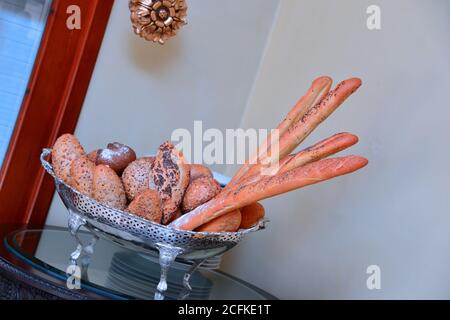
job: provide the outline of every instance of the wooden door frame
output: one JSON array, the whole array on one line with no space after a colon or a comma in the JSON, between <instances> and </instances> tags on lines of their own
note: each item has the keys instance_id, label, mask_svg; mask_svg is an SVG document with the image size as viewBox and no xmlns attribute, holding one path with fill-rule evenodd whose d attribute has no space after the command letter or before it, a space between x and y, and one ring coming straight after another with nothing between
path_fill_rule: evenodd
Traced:
<instances>
[{"instance_id":1,"label":"wooden door frame","mask_svg":"<svg viewBox=\"0 0 450 320\"><path fill-rule=\"evenodd\" d=\"M89 85L113 5L114 0L53 0L50 12L40 47L11 140L0 173L0 224L31 224L35 226L44 225L54 192L54 184L50 176L45 174L39 162L39 156L43 148L53 145L56 138L62 134L74 132ZM67 27L67 20L70 15L67 10L70 5L78 5L81 10L81 28L72 30Z\"/></svg>"}]
</instances>

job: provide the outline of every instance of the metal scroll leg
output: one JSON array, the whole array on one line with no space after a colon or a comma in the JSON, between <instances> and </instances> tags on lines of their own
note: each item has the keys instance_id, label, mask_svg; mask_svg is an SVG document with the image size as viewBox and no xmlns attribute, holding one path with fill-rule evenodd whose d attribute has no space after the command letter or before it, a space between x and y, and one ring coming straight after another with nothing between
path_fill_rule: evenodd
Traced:
<instances>
[{"instance_id":1,"label":"metal scroll leg","mask_svg":"<svg viewBox=\"0 0 450 320\"><path fill-rule=\"evenodd\" d=\"M189 269L184 275L183 280L183 285L185 289L181 292L179 299L182 300L186 299L189 295L192 290L192 288L190 284L190 280L192 276L195 272L207 259L203 259L205 260L195 260L192 265Z\"/></svg>"},{"instance_id":2,"label":"metal scroll leg","mask_svg":"<svg viewBox=\"0 0 450 320\"><path fill-rule=\"evenodd\" d=\"M83 247L83 255L81 259L81 273L82 271L81 277L83 280L88 281L88 270L91 260L92 257L94 253L95 246L97 242L99 239L99 237L95 235L92 235L92 239L90 241L87 245Z\"/></svg>"},{"instance_id":3,"label":"metal scroll leg","mask_svg":"<svg viewBox=\"0 0 450 320\"><path fill-rule=\"evenodd\" d=\"M157 292L155 296L156 300L157 299L161 298L161 293L167 292L167 278L168 272L172 264L175 260L177 256L181 254L184 251L180 248L174 247L163 244L156 244L159 251L159 259L161 271L160 281L157 287Z\"/></svg>"},{"instance_id":4,"label":"metal scroll leg","mask_svg":"<svg viewBox=\"0 0 450 320\"><path fill-rule=\"evenodd\" d=\"M71 253L70 257L70 261L72 265L75 265L80 257L83 250L83 246L81 241L78 235L79 229L86 224L86 221L83 219L78 215L74 213L69 209L69 215L68 228L72 236L76 239L77 243L77 247L75 251Z\"/></svg>"}]
</instances>

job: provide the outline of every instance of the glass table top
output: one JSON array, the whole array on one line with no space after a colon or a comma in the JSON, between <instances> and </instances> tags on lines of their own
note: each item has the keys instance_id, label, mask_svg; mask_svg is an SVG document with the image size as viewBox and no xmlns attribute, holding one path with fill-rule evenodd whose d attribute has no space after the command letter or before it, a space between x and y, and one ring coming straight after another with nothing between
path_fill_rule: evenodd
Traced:
<instances>
[{"instance_id":1,"label":"glass table top","mask_svg":"<svg viewBox=\"0 0 450 320\"><path fill-rule=\"evenodd\" d=\"M144 254L132 251L110 241L101 239L97 242L94 253L88 266L84 267L82 263L77 264L81 267L76 270L70 267L70 254L76 249L76 241L66 229L60 228L47 228L32 230L19 230L11 233L5 238L5 243L9 251L22 260L36 268L60 280L67 281L70 274L80 275L81 280L77 282L69 282L73 285L80 284L81 288L107 298L118 299L154 299L160 276L160 270L157 253L153 255ZM186 293L182 283L184 273L188 270L189 265L177 260L170 270L168 277L168 290L164 295L164 299L221 300L254 300L275 299L275 297L252 285L220 271L201 269L194 274L191 279L192 292ZM82 241L89 242L90 234L81 232L79 235ZM71 280L75 279L72 275Z\"/></svg>"}]
</instances>

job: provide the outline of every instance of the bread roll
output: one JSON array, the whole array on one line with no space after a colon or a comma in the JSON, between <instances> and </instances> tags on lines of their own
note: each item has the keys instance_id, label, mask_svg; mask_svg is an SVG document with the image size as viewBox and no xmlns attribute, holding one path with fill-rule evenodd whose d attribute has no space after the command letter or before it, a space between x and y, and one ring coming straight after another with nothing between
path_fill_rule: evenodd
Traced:
<instances>
[{"instance_id":1,"label":"bread roll","mask_svg":"<svg viewBox=\"0 0 450 320\"><path fill-rule=\"evenodd\" d=\"M150 188L151 180L151 167L155 159L154 157L144 157L130 163L124 171L122 175L122 179L125 190L129 201L133 201L136 196L146 190Z\"/></svg>"},{"instance_id":2,"label":"bread roll","mask_svg":"<svg viewBox=\"0 0 450 320\"><path fill-rule=\"evenodd\" d=\"M93 196L97 201L110 207L115 208L120 210L124 210L126 206L126 197L124 189L121 180L114 170L112 170L109 166L103 165L98 165L95 169L93 179Z\"/></svg>"},{"instance_id":3,"label":"bread roll","mask_svg":"<svg viewBox=\"0 0 450 320\"><path fill-rule=\"evenodd\" d=\"M181 152L176 149L171 143L167 142L160 146L158 154L152 166L151 175L156 188L159 193L162 200L162 204L163 216L162 223L166 224L172 221L183 199L184 194L190 179L190 167L186 162Z\"/></svg>"},{"instance_id":4,"label":"bread roll","mask_svg":"<svg viewBox=\"0 0 450 320\"><path fill-rule=\"evenodd\" d=\"M182 204L182 210L184 213L189 212L201 205L207 202L216 196L221 191L221 187L219 183L214 179L208 176L205 176L198 178L190 183L185 193Z\"/></svg>"},{"instance_id":5,"label":"bread roll","mask_svg":"<svg viewBox=\"0 0 450 320\"><path fill-rule=\"evenodd\" d=\"M236 210L229 213L223 215L203 225L196 229L197 232L234 232L238 231L241 223L242 216L240 210Z\"/></svg>"},{"instance_id":6,"label":"bread roll","mask_svg":"<svg viewBox=\"0 0 450 320\"><path fill-rule=\"evenodd\" d=\"M80 143L76 137L70 134L64 134L56 140L52 150L52 163L55 174L62 180L67 184L72 185L72 180L70 172L72 162L85 154L84 150Z\"/></svg>"},{"instance_id":7,"label":"bread roll","mask_svg":"<svg viewBox=\"0 0 450 320\"><path fill-rule=\"evenodd\" d=\"M94 163L98 162L97 161L98 153L99 153L101 149L97 149L92 151L91 151L87 156L89 160L93 162Z\"/></svg>"},{"instance_id":8,"label":"bread roll","mask_svg":"<svg viewBox=\"0 0 450 320\"><path fill-rule=\"evenodd\" d=\"M251 228L256 225L256 223L260 221L265 215L265 210L263 206L259 203L255 203L251 204L240 209L242 216L242 220L240 225L240 229L247 229Z\"/></svg>"},{"instance_id":9,"label":"bread roll","mask_svg":"<svg viewBox=\"0 0 450 320\"><path fill-rule=\"evenodd\" d=\"M101 164L108 165L112 169L118 174L121 175L124 169L132 162L136 160L136 154L134 150L127 146L117 142L108 144L106 148L99 151L97 156L96 163L97 165Z\"/></svg>"},{"instance_id":10,"label":"bread roll","mask_svg":"<svg viewBox=\"0 0 450 320\"><path fill-rule=\"evenodd\" d=\"M96 166L93 162L89 160L87 156L81 156L81 157L73 161L71 165L71 170L72 186L76 189L81 193L89 197L93 197L93 178Z\"/></svg>"},{"instance_id":11,"label":"bread roll","mask_svg":"<svg viewBox=\"0 0 450 320\"><path fill-rule=\"evenodd\" d=\"M162 216L161 205L161 200L158 193L154 190L147 189L141 193L131 202L126 211L127 211L147 220L152 221L156 223L161 223Z\"/></svg>"},{"instance_id":12,"label":"bread roll","mask_svg":"<svg viewBox=\"0 0 450 320\"><path fill-rule=\"evenodd\" d=\"M207 167L203 165L197 164L191 164L190 167L190 182L191 182L201 177L208 177L213 178L213 174L211 170Z\"/></svg>"}]
</instances>

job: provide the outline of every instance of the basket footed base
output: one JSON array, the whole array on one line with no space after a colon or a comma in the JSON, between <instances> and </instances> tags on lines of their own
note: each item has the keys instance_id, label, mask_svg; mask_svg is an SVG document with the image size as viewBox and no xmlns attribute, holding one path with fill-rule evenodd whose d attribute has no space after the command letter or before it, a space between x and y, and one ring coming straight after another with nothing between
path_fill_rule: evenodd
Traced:
<instances>
[{"instance_id":1,"label":"basket footed base","mask_svg":"<svg viewBox=\"0 0 450 320\"><path fill-rule=\"evenodd\" d=\"M86 220L82 218L71 210L69 210L69 218L68 225L69 231L76 241L77 243L76 249L70 254L69 259L70 266L78 266L81 270L81 280L89 282L88 271L90 263L95 251L95 246L100 237L87 225ZM178 257L184 253L183 249L165 244L157 244L156 246L159 253L159 262L161 270L160 280L154 298L157 300L164 300L165 298L164 294L168 288L167 279L168 273L172 265ZM200 266L211 257L208 258L194 259L190 261L192 263L190 267L183 276L183 285L184 289L179 296L179 300L183 300L189 297L189 295L192 290L190 283L191 277ZM87 243L82 241L79 236L79 234L81 227L85 227L91 233L91 239Z\"/></svg>"}]
</instances>

